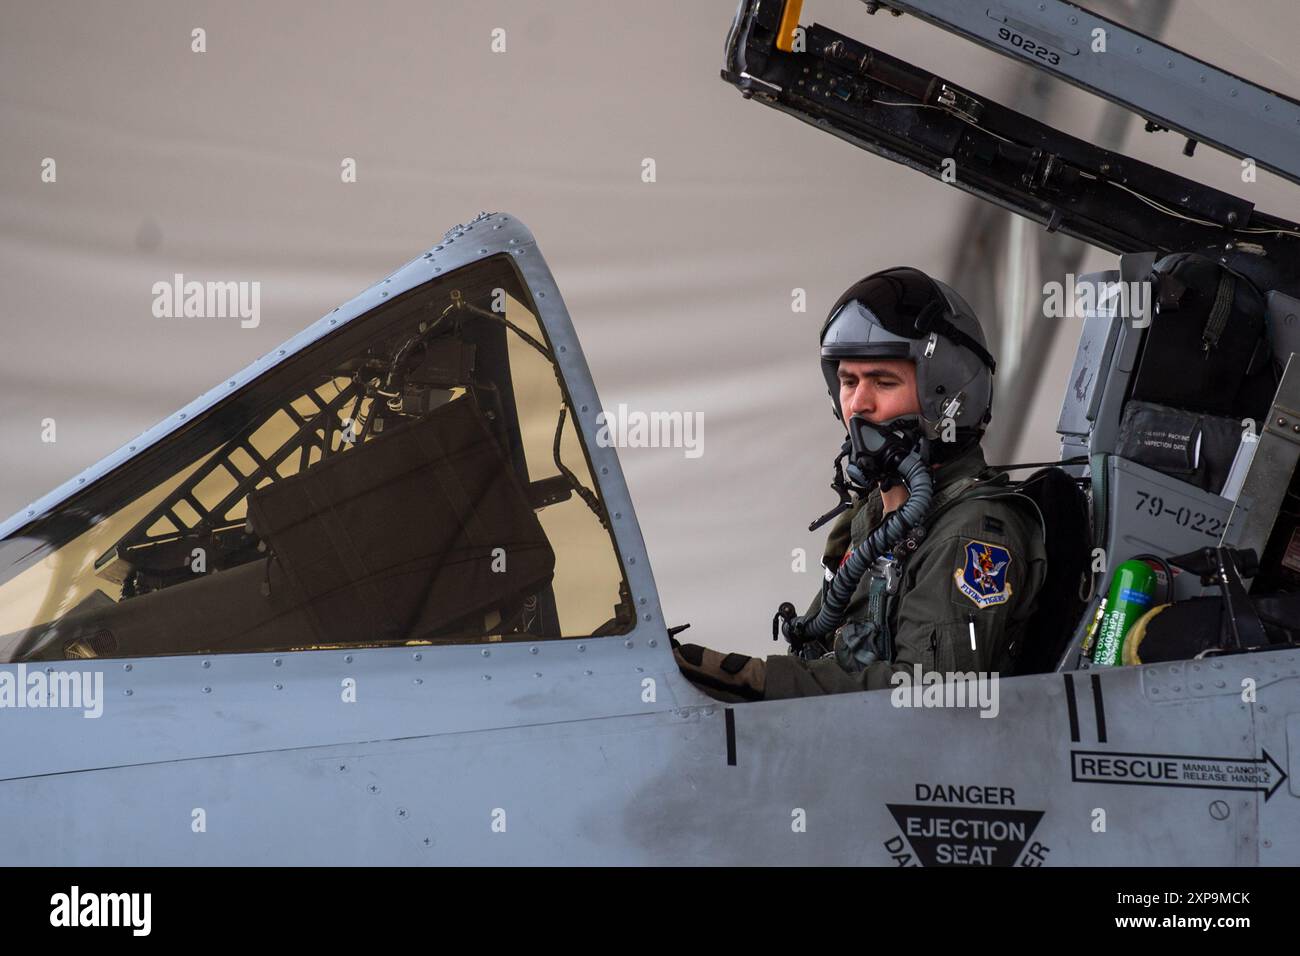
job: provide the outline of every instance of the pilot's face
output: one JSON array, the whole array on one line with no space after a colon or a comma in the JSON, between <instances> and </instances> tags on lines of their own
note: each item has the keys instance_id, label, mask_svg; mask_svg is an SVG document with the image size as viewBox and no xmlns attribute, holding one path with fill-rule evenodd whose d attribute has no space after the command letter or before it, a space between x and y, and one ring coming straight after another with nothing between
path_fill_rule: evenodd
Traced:
<instances>
[{"instance_id":1,"label":"pilot's face","mask_svg":"<svg viewBox=\"0 0 1300 956\"><path fill-rule=\"evenodd\" d=\"M915 365L911 359L875 359L869 360L841 359L838 370L840 407L845 423L856 413L872 423L880 423L900 416L921 414L917 392Z\"/></svg>"}]
</instances>

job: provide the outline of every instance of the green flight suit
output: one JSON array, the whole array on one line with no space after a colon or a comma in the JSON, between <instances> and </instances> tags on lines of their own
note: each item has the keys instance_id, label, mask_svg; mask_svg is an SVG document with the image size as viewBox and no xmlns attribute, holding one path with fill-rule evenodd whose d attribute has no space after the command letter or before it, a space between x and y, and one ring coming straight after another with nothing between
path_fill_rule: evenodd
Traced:
<instances>
[{"instance_id":1,"label":"green flight suit","mask_svg":"<svg viewBox=\"0 0 1300 956\"><path fill-rule=\"evenodd\" d=\"M844 625L836 632L832 654L809 662L790 655L770 655L766 662L766 700L893 687L891 675L920 665L921 672L996 672L1008 667L1021 641L1046 574L1046 557L1041 519L1033 502L1009 489L1007 476L990 472L978 444L935 470L935 497L919 547L896 563L881 561L866 573L852 597ZM836 520L829 535L824 564L828 575L837 569L850 546L857 546L882 520L882 502L878 489ZM821 605L820 593L808 611L813 614Z\"/></svg>"}]
</instances>

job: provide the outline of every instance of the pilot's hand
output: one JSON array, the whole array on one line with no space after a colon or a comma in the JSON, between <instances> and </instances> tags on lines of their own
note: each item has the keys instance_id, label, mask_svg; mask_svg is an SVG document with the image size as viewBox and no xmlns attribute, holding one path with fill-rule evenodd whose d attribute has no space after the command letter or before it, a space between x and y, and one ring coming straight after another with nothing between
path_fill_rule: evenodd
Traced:
<instances>
[{"instance_id":1,"label":"pilot's hand","mask_svg":"<svg viewBox=\"0 0 1300 956\"><path fill-rule=\"evenodd\" d=\"M763 699L765 683L765 664L763 660L736 653L723 654L695 644L679 644L673 640L673 653L679 667L685 676L712 697L725 702L755 701Z\"/></svg>"}]
</instances>

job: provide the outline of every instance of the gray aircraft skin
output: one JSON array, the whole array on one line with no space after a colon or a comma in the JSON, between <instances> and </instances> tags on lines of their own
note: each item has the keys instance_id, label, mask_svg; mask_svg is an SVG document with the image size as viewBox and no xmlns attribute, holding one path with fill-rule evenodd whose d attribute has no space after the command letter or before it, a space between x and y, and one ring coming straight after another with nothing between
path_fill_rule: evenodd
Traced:
<instances>
[{"instance_id":1,"label":"gray aircraft skin","mask_svg":"<svg viewBox=\"0 0 1300 956\"><path fill-rule=\"evenodd\" d=\"M257 388L424 295L440 302L508 271L519 281L514 298L537 316L542 355L554 365L626 590L614 622L580 634L485 633L462 640L299 640L263 651L197 643L183 629L131 654L129 604L163 600L249 567L279 594L290 549L147 593L69 608L62 593L38 595L40 606L65 614L39 613L21 633L0 633L0 678L25 671L103 673L102 716L89 720L79 708L4 707L0 712L0 844L9 865L455 864L1296 865L1300 858L1300 649L1286 648L1159 664L1081 670L1077 641L1057 672L1000 679L995 717L986 708L901 706L891 690L731 705L712 699L683 677L674 660L648 556L615 449L599 439L601 404L557 285L531 232L514 216L493 212L451 229L442 242L0 526L0 612L20 599L5 587L105 520L94 496L144 486L134 475L161 460L190 461L194 434L250 407ZM1202 529L1137 516L1131 503L1156 493L1214 516L1230 545L1251 531L1247 493L1235 503L1113 455L1120 398L1139 330L1104 307L1085 324L1076 369L1093 385L1067 394L1061 425L1063 449L1088 452L1093 480L1108 489L1096 512L1096 535L1114 563L1144 550L1174 555L1219 540ZM1265 429L1243 489L1277 484L1294 441ZM1299 417L1300 375L1292 361L1273 411ZM457 397L404 425L409 433L468 400ZM121 644L103 645L106 620L128 620ZM1132 253L1121 258L1120 274L1140 274ZM531 503L544 514L566 492ZM1180 597L1203 590L1182 574ZM362 441L336 459L369 455ZM312 478L315 463L283 484Z\"/></svg>"}]
</instances>

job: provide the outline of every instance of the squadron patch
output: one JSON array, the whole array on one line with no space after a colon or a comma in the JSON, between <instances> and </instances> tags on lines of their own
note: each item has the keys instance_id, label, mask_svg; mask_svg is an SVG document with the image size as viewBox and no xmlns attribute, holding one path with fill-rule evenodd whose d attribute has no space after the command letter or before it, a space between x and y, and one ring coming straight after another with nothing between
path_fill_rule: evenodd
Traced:
<instances>
[{"instance_id":1,"label":"squadron patch","mask_svg":"<svg viewBox=\"0 0 1300 956\"><path fill-rule=\"evenodd\" d=\"M1009 551L1004 547L970 539L965 546L965 559L962 567L954 572L954 580L958 589L978 607L984 608L1007 602L1013 590L1006 576L1011 557Z\"/></svg>"}]
</instances>

